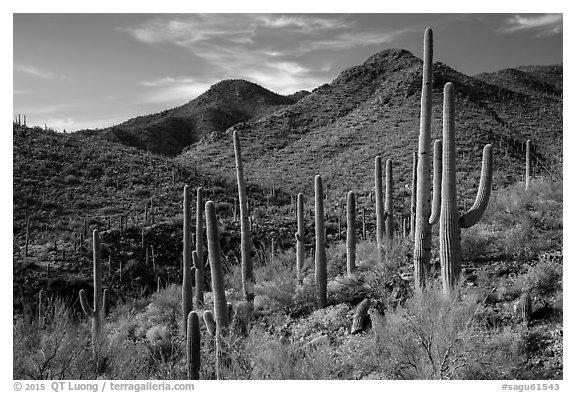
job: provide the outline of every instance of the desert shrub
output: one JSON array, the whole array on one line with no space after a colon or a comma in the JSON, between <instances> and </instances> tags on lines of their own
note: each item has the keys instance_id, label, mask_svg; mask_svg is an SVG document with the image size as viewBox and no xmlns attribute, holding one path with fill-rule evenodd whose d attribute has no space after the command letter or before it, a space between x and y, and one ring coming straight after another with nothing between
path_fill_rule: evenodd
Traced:
<instances>
[{"instance_id":1,"label":"desert shrub","mask_svg":"<svg viewBox=\"0 0 576 393\"><path fill-rule=\"evenodd\" d=\"M321 346L317 348L310 348L307 350L303 350L301 344L287 343L272 335L261 332L258 334L253 334L246 345L246 351L251 355L253 364L251 375L251 379L271 379L275 380L290 379L304 380L313 379L329 379L328 369L330 362L329 354L331 350L326 346Z\"/></svg>"},{"instance_id":2,"label":"desert shrub","mask_svg":"<svg viewBox=\"0 0 576 393\"><path fill-rule=\"evenodd\" d=\"M13 352L14 364L13 373L14 379L32 379L36 380L51 379L80 379L93 378L92 356L89 345L90 340L90 332L86 324L76 324L69 308L61 300L49 301L46 312L43 327L39 321L28 316L19 316L15 318L13 332Z\"/></svg>"},{"instance_id":3,"label":"desert shrub","mask_svg":"<svg viewBox=\"0 0 576 393\"><path fill-rule=\"evenodd\" d=\"M458 296L447 297L435 288L429 288L423 295L414 297L406 303L406 307L387 314L385 328L377 331L380 340L387 343L385 352L389 353L390 359L389 365L383 372L395 378L406 379L458 379L462 377L465 369L474 366L477 340L478 332L474 331L472 324L473 317L477 307L475 299L469 298L459 299Z\"/></svg>"},{"instance_id":4,"label":"desert shrub","mask_svg":"<svg viewBox=\"0 0 576 393\"><path fill-rule=\"evenodd\" d=\"M549 258L547 253L540 256L540 260L533 266L529 266L527 272L522 277L522 286L534 296L548 296L562 289L562 259L559 261Z\"/></svg>"},{"instance_id":5,"label":"desert shrub","mask_svg":"<svg viewBox=\"0 0 576 393\"><path fill-rule=\"evenodd\" d=\"M482 260L488 258L502 258L528 261L536 258L540 253L560 249L562 245L562 182L538 181L532 184L529 190L524 190L524 183L518 183L508 188L495 191L492 196L487 209L481 221L473 227L462 231L462 239L464 251L464 258L470 260Z\"/></svg>"}]
</instances>

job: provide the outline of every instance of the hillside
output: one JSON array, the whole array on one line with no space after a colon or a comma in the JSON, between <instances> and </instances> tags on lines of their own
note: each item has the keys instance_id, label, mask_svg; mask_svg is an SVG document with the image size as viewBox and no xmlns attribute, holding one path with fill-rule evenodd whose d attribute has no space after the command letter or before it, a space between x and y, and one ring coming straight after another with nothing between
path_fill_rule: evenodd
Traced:
<instances>
[{"instance_id":1,"label":"hillside","mask_svg":"<svg viewBox=\"0 0 576 393\"><path fill-rule=\"evenodd\" d=\"M524 94L548 97L561 101L563 89L563 65L551 65L549 66L522 66L515 68L510 68L496 72L490 73L483 73L474 77L487 83L501 87L513 91Z\"/></svg>"},{"instance_id":2,"label":"hillside","mask_svg":"<svg viewBox=\"0 0 576 393\"><path fill-rule=\"evenodd\" d=\"M495 153L493 193L479 223L462 231L462 273L450 295L441 290L438 226L432 228L430 271L423 297L413 287L413 240L401 224L408 215L413 151L417 145L420 105L421 61L406 50L390 49L374 55L361 65L346 70L330 83L286 98L244 81L223 81L183 107L127 121L122 128L66 134L13 124L13 378L22 379L180 380L192 377L186 351L194 351L199 379L432 379L555 380L563 378L563 277L562 102L557 93L536 92L514 79L494 77L489 81L464 75L439 62L434 66L433 139L441 134L442 86L450 80L457 88L458 170L461 208L471 201L476 191L482 145L492 142ZM183 313L183 240L182 189L187 183L193 190L202 185L206 198L215 201L217 236L210 236L210 269L204 259L206 291L203 304L195 305L196 316L226 304L224 334L213 335L209 317L188 331L184 325L194 314ZM247 303L241 278L240 229L231 131L241 133L246 178L255 284L253 303ZM374 240L373 163L376 153L394 161L394 236L379 250ZM102 280L110 299L111 311L95 324L78 305L78 290L85 289L92 302L92 237L94 228L101 234ZM311 190L315 173L324 175L328 202L325 207L326 258L318 258ZM305 192L304 262L298 278L295 265L295 193ZM342 197L347 190L357 190L356 245L350 248ZM524 142L529 137L535 145L534 162L537 177L527 190L521 181L524 171ZM520 68L558 88L558 72L533 67ZM355 250L356 265L353 272L349 264L350 250ZM193 143L178 157L168 157L187 143ZM316 263L325 263L325 275L318 274ZM213 279L225 291L211 291ZM221 269L220 283L210 274ZM324 280L325 305L319 301ZM199 214L193 203L192 216Z\"/></svg>"},{"instance_id":3,"label":"hillside","mask_svg":"<svg viewBox=\"0 0 576 393\"><path fill-rule=\"evenodd\" d=\"M421 60L405 50L389 49L372 56L361 65L345 70L332 82L319 87L293 105L281 109L270 115L239 124L224 132L213 132L188 148L177 160L182 163L189 162L211 173L233 173L231 129L240 129L249 181L263 185L281 184L294 192L312 189L314 174L319 173L323 175L330 190L338 191L341 199L349 189L367 191L373 187L373 159L378 154L393 160L395 183L401 187L410 184L413 151L417 149L419 122L421 78ZM561 177L562 119L562 102L557 97L534 94L519 87L513 89L488 83L480 78L467 76L437 62L434 69L433 104L433 138L440 138L442 125L442 88L447 81L454 82L457 92L457 109L458 151L462 156L458 168L468 198L473 198L484 144L494 144L496 161L495 187L505 186L521 179L524 163L523 145L530 138L536 146L537 172L549 176Z\"/></svg>"},{"instance_id":4,"label":"hillside","mask_svg":"<svg viewBox=\"0 0 576 393\"><path fill-rule=\"evenodd\" d=\"M307 93L300 92L290 96L282 96L272 92L256 84L242 80L225 80L214 85L207 91L184 105L158 113L134 118L120 124L104 130L88 130L79 132L82 134L124 144L153 152L172 156L181 152L184 147L196 142L209 133L223 131L235 124L263 116L277 109L294 103Z\"/></svg>"}]
</instances>

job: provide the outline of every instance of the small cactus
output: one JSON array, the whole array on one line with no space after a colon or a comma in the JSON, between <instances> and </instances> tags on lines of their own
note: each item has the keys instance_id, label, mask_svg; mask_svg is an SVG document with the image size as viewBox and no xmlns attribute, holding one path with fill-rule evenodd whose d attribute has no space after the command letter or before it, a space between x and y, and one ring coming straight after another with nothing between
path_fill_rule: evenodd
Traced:
<instances>
[{"instance_id":1,"label":"small cactus","mask_svg":"<svg viewBox=\"0 0 576 393\"><path fill-rule=\"evenodd\" d=\"M200 351L200 338L199 319L197 314L195 311L191 311L188 315L186 348L187 358L187 371L188 379L193 380L199 380L200 362L201 362Z\"/></svg>"},{"instance_id":2,"label":"small cactus","mask_svg":"<svg viewBox=\"0 0 576 393\"><path fill-rule=\"evenodd\" d=\"M348 277L352 277L353 274L356 269L355 263L356 255L356 206L355 195L353 191L349 191L347 195L347 233L346 237L347 255L347 273Z\"/></svg>"},{"instance_id":3,"label":"small cactus","mask_svg":"<svg viewBox=\"0 0 576 393\"><path fill-rule=\"evenodd\" d=\"M531 179L531 140L527 140L526 143L526 163L525 184L525 189L528 190L530 185Z\"/></svg>"},{"instance_id":4,"label":"small cactus","mask_svg":"<svg viewBox=\"0 0 576 393\"><path fill-rule=\"evenodd\" d=\"M414 240L415 229L416 211L416 201L417 179L417 174L418 156L416 152L413 152L413 162L412 181L411 194L411 198L410 213L411 211L410 220L410 239Z\"/></svg>"},{"instance_id":5,"label":"small cactus","mask_svg":"<svg viewBox=\"0 0 576 393\"><path fill-rule=\"evenodd\" d=\"M383 199L382 176L382 172L381 157L376 155L375 160L375 167L374 171L375 181L375 188L376 210L376 239L377 245L379 250L381 250L383 245L382 242L385 231L385 226L384 203Z\"/></svg>"},{"instance_id":6,"label":"small cactus","mask_svg":"<svg viewBox=\"0 0 576 393\"><path fill-rule=\"evenodd\" d=\"M98 230L93 230L93 273L94 295L94 308L90 307L85 291L82 289L79 294L80 302L85 315L92 318L92 338L93 360L96 371L98 374L100 369L99 352L102 318L103 293L102 288L102 271L101 266L100 239Z\"/></svg>"},{"instance_id":7,"label":"small cactus","mask_svg":"<svg viewBox=\"0 0 576 393\"><path fill-rule=\"evenodd\" d=\"M190 197L189 186L185 184L183 194L183 255L182 274L183 278L182 287L182 304L183 326L183 331L185 335L187 331L188 315L192 309L192 302L193 298L192 288L191 265L191 238L190 221L191 217L190 208Z\"/></svg>"},{"instance_id":8,"label":"small cactus","mask_svg":"<svg viewBox=\"0 0 576 393\"><path fill-rule=\"evenodd\" d=\"M469 228L478 222L486 209L491 191L492 169L492 145L485 145L483 154L481 178L476 200L472 207L463 215L459 215L457 203L456 178L456 157L454 110L454 87L452 83L447 83L444 88L443 129L442 177L440 223L439 233L440 243L440 259L444 292L449 293L457 283L460 274L461 264L461 246L460 242L461 228Z\"/></svg>"},{"instance_id":9,"label":"small cactus","mask_svg":"<svg viewBox=\"0 0 576 393\"><path fill-rule=\"evenodd\" d=\"M326 249L325 228L323 200L323 187L321 175L316 175L315 180L315 233L316 241L315 264L315 281L317 302L319 307L323 308L327 306L327 262Z\"/></svg>"},{"instance_id":10,"label":"small cactus","mask_svg":"<svg viewBox=\"0 0 576 393\"><path fill-rule=\"evenodd\" d=\"M296 241L296 270L297 280L300 281L304 264L305 254L305 243L304 236L305 232L304 213L304 205L302 192L297 195L297 227L298 229L295 235Z\"/></svg>"},{"instance_id":11,"label":"small cactus","mask_svg":"<svg viewBox=\"0 0 576 393\"><path fill-rule=\"evenodd\" d=\"M436 140L434 144L433 173L433 187L432 210L431 215L429 219L429 225L435 225L438 221L440 217L441 195L442 173L442 140Z\"/></svg>"},{"instance_id":12,"label":"small cactus","mask_svg":"<svg viewBox=\"0 0 576 393\"><path fill-rule=\"evenodd\" d=\"M385 231L388 242L388 246L390 245L390 241L393 239L394 229L394 218L393 211L394 207L393 198L393 184L392 167L392 163L391 159L386 159L386 183L385 202L384 206L385 212Z\"/></svg>"},{"instance_id":13,"label":"small cactus","mask_svg":"<svg viewBox=\"0 0 576 393\"><path fill-rule=\"evenodd\" d=\"M519 300L518 307L519 316L521 320L525 323L528 323L530 320L532 312L532 303L530 295L526 293L523 293Z\"/></svg>"},{"instance_id":14,"label":"small cactus","mask_svg":"<svg viewBox=\"0 0 576 393\"><path fill-rule=\"evenodd\" d=\"M38 325L40 329L44 329L44 323L45 319L44 314L44 306L43 308L44 300L44 292L42 288L38 293Z\"/></svg>"},{"instance_id":15,"label":"small cactus","mask_svg":"<svg viewBox=\"0 0 576 393\"><path fill-rule=\"evenodd\" d=\"M252 302L254 299L254 276L252 263L250 254L252 246L250 228L248 214L248 205L246 193L246 183L244 175L241 154L241 147L238 132L234 130L233 134L236 168L239 199L241 227L241 254L242 276L242 284L245 301Z\"/></svg>"}]
</instances>

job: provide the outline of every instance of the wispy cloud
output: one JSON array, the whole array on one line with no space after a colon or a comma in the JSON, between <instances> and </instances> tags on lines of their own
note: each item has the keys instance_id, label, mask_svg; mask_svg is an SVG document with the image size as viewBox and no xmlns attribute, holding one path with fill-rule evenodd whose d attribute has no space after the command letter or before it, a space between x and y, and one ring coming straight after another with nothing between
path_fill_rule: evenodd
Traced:
<instances>
[{"instance_id":1,"label":"wispy cloud","mask_svg":"<svg viewBox=\"0 0 576 393\"><path fill-rule=\"evenodd\" d=\"M505 20L506 25L502 27L499 31L503 33L528 32L534 32L538 36L548 36L562 33L563 29L563 14L544 14L542 15L515 15Z\"/></svg>"},{"instance_id":2,"label":"wispy cloud","mask_svg":"<svg viewBox=\"0 0 576 393\"><path fill-rule=\"evenodd\" d=\"M68 79L68 77L64 75L59 74L33 66L20 64L18 65L14 65L14 71L36 77L41 79L52 80L59 80Z\"/></svg>"},{"instance_id":3,"label":"wispy cloud","mask_svg":"<svg viewBox=\"0 0 576 393\"><path fill-rule=\"evenodd\" d=\"M289 28L303 32L310 32L326 30L335 30L352 28L355 24L354 22L345 20L340 17L333 17L329 18L325 17L307 16L277 15L253 15L252 17L266 27L277 28Z\"/></svg>"},{"instance_id":4,"label":"wispy cloud","mask_svg":"<svg viewBox=\"0 0 576 393\"><path fill-rule=\"evenodd\" d=\"M211 84L216 83L216 80L210 83L199 81L194 78L186 77L165 77L157 79L142 81L138 84L149 89L141 98L141 102L146 104L165 103L170 103L177 104L194 98L208 90Z\"/></svg>"},{"instance_id":5,"label":"wispy cloud","mask_svg":"<svg viewBox=\"0 0 576 393\"><path fill-rule=\"evenodd\" d=\"M154 45L175 45L186 48L198 60L198 64L208 70L207 74L215 80L230 78L247 78L279 93L290 93L303 88L310 89L334 77L327 74L330 70L328 58L320 69L310 69L306 66L304 55L319 50L337 51L393 42L400 35L407 33L408 29L384 31L365 29L346 15L323 16L313 15L237 14L194 14L183 16L162 16L122 30L142 42ZM148 87L158 87L157 83L165 83L162 95L148 98L157 100L191 92L201 85L196 81L167 79L163 81L148 81L141 85ZM179 82L179 86L168 86L169 82Z\"/></svg>"}]
</instances>

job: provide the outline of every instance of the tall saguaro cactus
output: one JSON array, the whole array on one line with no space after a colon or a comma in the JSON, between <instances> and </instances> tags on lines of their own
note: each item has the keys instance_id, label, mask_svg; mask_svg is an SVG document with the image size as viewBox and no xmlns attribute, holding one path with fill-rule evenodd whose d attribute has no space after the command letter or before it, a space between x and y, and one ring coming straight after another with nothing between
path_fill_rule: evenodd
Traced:
<instances>
[{"instance_id":1,"label":"tall saguaro cactus","mask_svg":"<svg viewBox=\"0 0 576 393\"><path fill-rule=\"evenodd\" d=\"M316 241L315 264L315 278L316 294L318 305L321 309L327 306L327 267L325 221L323 201L323 185L321 175L316 175L315 180L315 231Z\"/></svg>"},{"instance_id":2,"label":"tall saguaro cactus","mask_svg":"<svg viewBox=\"0 0 576 393\"><path fill-rule=\"evenodd\" d=\"M202 187L197 187L196 220L196 251L197 257L195 263L195 290L196 294L195 299L197 308L200 308L204 302L204 260L203 237L203 228L204 192Z\"/></svg>"},{"instance_id":3,"label":"tall saguaro cactus","mask_svg":"<svg viewBox=\"0 0 576 393\"><path fill-rule=\"evenodd\" d=\"M482 216L487 206L491 190L493 156L492 155L492 145L488 144L484 148L483 154L481 178L475 203L464 215L459 215L457 203L456 178L456 158L454 108L454 87L452 83L447 83L444 88L443 133L442 176L440 222L439 234L440 240L440 259L444 292L448 294L457 283L461 268L461 246L460 242L461 228L468 228L476 224Z\"/></svg>"},{"instance_id":4,"label":"tall saguaro cactus","mask_svg":"<svg viewBox=\"0 0 576 393\"><path fill-rule=\"evenodd\" d=\"M431 215L429 219L429 225L435 225L438 221L440 216L441 196L442 172L442 140L436 140L434 144L434 158L433 171L434 175L433 180L433 189L432 210Z\"/></svg>"},{"instance_id":5,"label":"tall saguaro cactus","mask_svg":"<svg viewBox=\"0 0 576 393\"><path fill-rule=\"evenodd\" d=\"M374 171L375 181L375 188L376 210L376 238L378 250L381 250L383 245L382 242L385 231L385 223L384 202L383 198L382 175L382 169L381 158L379 155L375 157L375 167Z\"/></svg>"},{"instance_id":6,"label":"tall saguaro cactus","mask_svg":"<svg viewBox=\"0 0 576 393\"><path fill-rule=\"evenodd\" d=\"M185 184L183 192L183 255L182 274L183 278L182 287L182 303L183 331L185 335L187 331L188 315L192 309L192 294L191 260L191 239L190 222L191 218L190 205L190 197L189 186Z\"/></svg>"},{"instance_id":7,"label":"tall saguaro cactus","mask_svg":"<svg viewBox=\"0 0 576 393\"><path fill-rule=\"evenodd\" d=\"M417 179L417 174L418 156L417 152L413 152L413 167L412 176L411 197L411 201L410 210L411 214L410 219L410 239L414 240L415 231L416 209L416 201Z\"/></svg>"},{"instance_id":8,"label":"tall saguaro cactus","mask_svg":"<svg viewBox=\"0 0 576 393\"><path fill-rule=\"evenodd\" d=\"M531 140L527 140L526 143L526 163L525 184L525 189L528 190L530 185L531 177Z\"/></svg>"},{"instance_id":9,"label":"tall saguaro cactus","mask_svg":"<svg viewBox=\"0 0 576 393\"><path fill-rule=\"evenodd\" d=\"M217 379L222 379L221 371L222 359L222 337L227 335L228 325L228 306L226 301L224 285L224 274L222 268L218 232L218 223L215 210L215 205L213 201L207 201L205 205L206 222L206 226L208 245L208 253L210 264L212 283L212 288L214 299L214 316L216 328L215 331L216 353L216 373ZM210 320L210 316L205 313L204 318Z\"/></svg>"},{"instance_id":10,"label":"tall saguaro cactus","mask_svg":"<svg viewBox=\"0 0 576 393\"><path fill-rule=\"evenodd\" d=\"M186 346L187 362L187 375L189 380L199 380L199 376L201 356L200 357L201 351L200 344L201 346L199 323L199 319L197 314L195 311L191 311L188 315L187 332L186 338L187 338Z\"/></svg>"},{"instance_id":11,"label":"tall saguaro cactus","mask_svg":"<svg viewBox=\"0 0 576 393\"><path fill-rule=\"evenodd\" d=\"M417 174L416 207L416 214L414 238L414 268L415 288L417 292L421 292L425 286L426 278L429 268L431 253L431 229L429 223L430 209L430 181L429 176L430 168L430 151L432 106L433 62L433 37L432 30L428 28L425 32L424 39L423 71L421 104L420 127Z\"/></svg>"},{"instance_id":12,"label":"tall saguaro cactus","mask_svg":"<svg viewBox=\"0 0 576 393\"><path fill-rule=\"evenodd\" d=\"M93 230L93 264L94 308L90 307L85 291L82 289L79 294L80 302L85 315L92 318L92 340L93 360L96 371L99 374L100 366L99 351L101 334L103 297L102 280L101 255L100 248L100 239L98 230Z\"/></svg>"},{"instance_id":13,"label":"tall saguaro cactus","mask_svg":"<svg viewBox=\"0 0 576 393\"><path fill-rule=\"evenodd\" d=\"M387 159L386 164L386 181L385 204L385 228L386 236L388 241L388 245L390 245L390 241L393 239L394 229L394 217L393 212L394 208L393 197L393 184L392 167L392 163L391 159Z\"/></svg>"},{"instance_id":14,"label":"tall saguaro cactus","mask_svg":"<svg viewBox=\"0 0 576 393\"><path fill-rule=\"evenodd\" d=\"M347 195L347 233L346 237L347 255L347 273L348 277L351 277L356 269L355 263L356 255L356 202L355 193L351 190Z\"/></svg>"},{"instance_id":15,"label":"tall saguaro cactus","mask_svg":"<svg viewBox=\"0 0 576 393\"><path fill-rule=\"evenodd\" d=\"M305 242L304 237L305 233L304 212L304 206L303 197L302 193L298 193L297 198L297 231L295 235L296 241L296 270L297 280L300 281L301 279L302 270L304 265L305 251Z\"/></svg>"},{"instance_id":16,"label":"tall saguaro cactus","mask_svg":"<svg viewBox=\"0 0 576 393\"><path fill-rule=\"evenodd\" d=\"M234 131L233 135L236 166L238 189L240 210L241 230L241 253L242 275L242 283L245 301L252 302L254 299L254 274L250 255L251 247L251 236L249 224L248 208L246 192L246 183L244 175L241 154L241 147L238 132Z\"/></svg>"},{"instance_id":17,"label":"tall saguaro cactus","mask_svg":"<svg viewBox=\"0 0 576 393\"><path fill-rule=\"evenodd\" d=\"M213 201L207 201L205 205L207 235L208 241L208 251L212 281L212 289L214 296L214 315L216 323L216 330L224 334L228 324L227 317L227 304L225 295L224 280L224 275L221 262L218 228L218 223L215 210L215 205Z\"/></svg>"}]
</instances>

